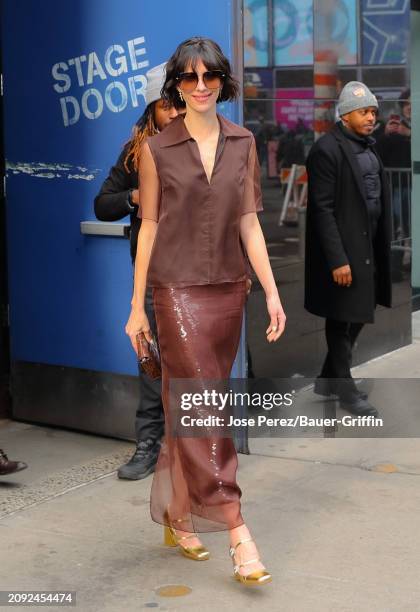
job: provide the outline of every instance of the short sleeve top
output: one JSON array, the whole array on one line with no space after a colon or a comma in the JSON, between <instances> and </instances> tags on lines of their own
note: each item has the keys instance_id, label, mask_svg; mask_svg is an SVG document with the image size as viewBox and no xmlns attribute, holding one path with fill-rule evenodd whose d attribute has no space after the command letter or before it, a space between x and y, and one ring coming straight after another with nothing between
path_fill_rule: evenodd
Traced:
<instances>
[{"instance_id":1,"label":"short sleeve top","mask_svg":"<svg viewBox=\"0 0 420 612\"><path fill-rule=\"evenodd\" d=\"M147 285L157 287L178 287L241 281L247 277L246 258L240 236L240 219L243 214L259 212L263 209L260 182L260 170L254 137L251 132L218 114L220 131L213 171L209 182L205 172L197 143L192 137L185 126L183 116L179 115L160 133L147 139L150 153L141 156L139 171L140 177L139 216L156 221L158 226L148 268Z\"/></svg>"}]
</instances>

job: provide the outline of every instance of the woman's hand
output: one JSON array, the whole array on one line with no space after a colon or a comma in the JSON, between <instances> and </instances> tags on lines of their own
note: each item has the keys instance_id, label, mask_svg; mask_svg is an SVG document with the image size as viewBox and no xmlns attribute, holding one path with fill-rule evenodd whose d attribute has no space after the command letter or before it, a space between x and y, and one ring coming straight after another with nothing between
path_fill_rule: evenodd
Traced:
<instances>
[{"instance_id":1,"label":"woman's hand","mask_svg":"<svg viewBox=\"0 0 420 612\"><path fill-rule=\"evenodd\" d=\"M268 343L277 341L282 334L285 328L286 318L278 293L266 298L268 312L270 319L270 324L266 331Z\"/></svg>"},{"instance_id":2,"label":"woman's hand","mask_svg":"<svg viewBox=\"0 0 420 612\"><path fill-rule=\"evenodd\" d=\"M146 314L144 308L132 308L128 321L125 328L125 332L130 338L131 343L137 355L137 347L136 336L141 332L143 332L147 341L151 343L152 337L150 329L149 322Z\"/></svg>"}]
</instances>

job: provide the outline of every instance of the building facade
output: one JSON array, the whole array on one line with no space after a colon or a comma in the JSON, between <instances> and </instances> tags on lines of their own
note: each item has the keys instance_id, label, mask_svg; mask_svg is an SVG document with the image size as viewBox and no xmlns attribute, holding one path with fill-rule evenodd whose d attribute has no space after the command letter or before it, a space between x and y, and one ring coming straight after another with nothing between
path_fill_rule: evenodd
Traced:
<instances>
[{"instance_id":1,"label":"building facade","mask_svg":"<svg viewBox=\"0 0 420 612\"><path fill-rule=\"evenodd\" d=\"M419 272L412 254L417 219L414 211L419 189L413 192L413 170L419 172L415 159L412 165L412 149L417 115L410 109L419 109L418 77L412 75L412 53L418 53L419 28L418 15L408 0L378 2L369 0L244 0L244 124L255 133L263 174L264 212L261 217L271 260L288 315L288 329L282 342L275 346L276 356L268 355L261 342L264 319L258 318L264 304L257 286L248 305L248 342L254 371L257 376L296 375L312 376L317 373L324 348L321 320L306 314L303 308L303 274L306 185L305 161L310 147L318 137L330 129L338 119L335 108L337 98L344 84L353 80L365 82L379 99L379 116L374 136L390 180L393 202L392 274L394 300L392 310L378 308L375 326L366 325L355 351L355 364L411 342L411 312L418 302Z\"/></svg>"},{"instance_id":2,"label":"building facade","mask_svg":"<svg viewBox=\"0 0 420 612\"><path fill-rule=\"evenodd\" d=\"M6 192L2 193L0 276L0 399L5 407L9 377L11 381L12 417L128 438L133 436L134 414L138 399L135 357L124 331L133 284L126 223L100 224L94 217L93 199L144 108L145 74L149 68L166 60L181 40L199 34L216 39L227 53L243 86L241 99L236 104L223 104L219 110L255 133L262 170L264 210L260 217L273 269L288 317L287 330L281 341L269 346L264 338L267 321L265 298L256 278L246 308L246 324L234 370L235 377L249 373L259 377L315 376L324 352L323 321L306 313L303 307L303 278L306 182L304 163L311 144L335 123L335 101L344 82L362 79L380 98L380 120L376 134L382 144L393 193L393 269L394 303L392 310L378 309L376 326L366 326L354 355L358 363L411 342L411 314L420 286L420 76L413 67L420 61L420 14L417 0L360 0L216 0L209 2L183 0L182 9L170 2L153 3L148 0L125 0L124 12L115 0L76 0L61 3L59 13L53 0L5 0L0 4L2 76L3 150ZM387 137L393 125L399 136L397 149Z\"/></svg>"}]
</instances>

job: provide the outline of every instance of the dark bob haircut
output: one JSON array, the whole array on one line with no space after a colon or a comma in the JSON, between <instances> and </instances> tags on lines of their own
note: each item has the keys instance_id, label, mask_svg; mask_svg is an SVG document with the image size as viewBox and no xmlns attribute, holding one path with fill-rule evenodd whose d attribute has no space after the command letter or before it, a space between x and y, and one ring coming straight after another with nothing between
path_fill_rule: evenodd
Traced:
<instances>
[{"instance_id":1,"label":"dark bob haircut","mask_svg":"<svg viewBox=\"0 0 420 612\"><path fill-rule=\"evenodd\" d=\"M185 102L181 101L177 88L178 83L176 79L180 73L185 72L189 65L194 71L200 59L208 70L220 70L226 75L223 81L223 86L218 101L222 102L237 99L239 92L239 82L232 76L231 67L229 61L223 53L219 45L211 39L202 37L193 37L182 42L168 61L166 69L166 78L161 93L161 97L176 108L185 108Z\"/></svg>"}]
</instances>

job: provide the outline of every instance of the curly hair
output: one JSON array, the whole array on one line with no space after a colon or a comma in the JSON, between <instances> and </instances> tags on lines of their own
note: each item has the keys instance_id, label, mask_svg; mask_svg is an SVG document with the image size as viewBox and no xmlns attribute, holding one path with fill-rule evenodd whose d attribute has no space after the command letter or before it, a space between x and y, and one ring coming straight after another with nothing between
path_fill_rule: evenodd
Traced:
<instances>
[{"instance_id":1,"label":"curly hair","mask_svg":"<svg viewBox=\"0 0 420 612\"><path fill-rule=\"evenodd\" d=\"M190 65L194 71L200 59L208 70L221 70L225 75L221 92L218 101L222 102L236 99L239 94L239 83L232 73L230 63L218 44L214 41L208 38L200 37L193 37L182 42L168 61L166 69L166 78L161 93L161 97L168 103L178 109L185 108L185 102L181 101L177 89L178 82L176 78L181 73Z\"/></svg>"},{"instance_id":2,"label":"curly hair","mask_svg":"<svg viewBox=\"0 0 420 612\"><path fill-rule=\"evenodd\" d=\"M124 167L128 174L130 172L129 165L131 163L136 171L138 172L141 148L144 141L148 136L152 136L159 131L155 123L154 114L155 106L156 102L153 102L147 106L144 112L135 125L133 129L131 139L126 144L127 149L127 154L124 161Z\"/></svg>"}]
</instances>

